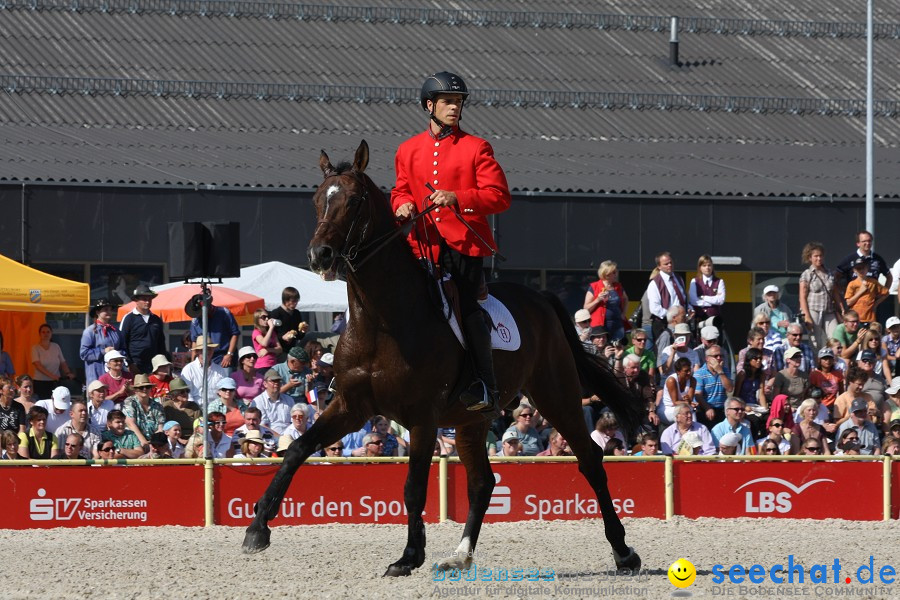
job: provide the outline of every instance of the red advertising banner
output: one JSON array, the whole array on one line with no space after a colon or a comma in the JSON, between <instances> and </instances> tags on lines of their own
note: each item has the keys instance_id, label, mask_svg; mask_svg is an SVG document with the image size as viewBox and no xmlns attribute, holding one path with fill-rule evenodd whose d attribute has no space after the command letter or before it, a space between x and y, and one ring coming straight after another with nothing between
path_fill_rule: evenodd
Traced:
<instances>
[{"instance_id":1,"label":"red advertising banner","mask_svg":"<svg viewBox=\"0 0 900 600\"><path fill-rule=\"evenodd\" d=\"M373 464L335 464L309 463L297 471L286 494L278 515L270 524L275 525L291 525L337 523L407 523L407 516L403 494L408 469L406 464L383 463ZM248 526L254 515L254 506L270 483L279 466L260 465L236 466L222 465L215 468L215 523L222 525ZM438 466L434 463L429 476L428 491L423 519L427 522L439 522Z\"/></svg>"},{"instance_id":2,"label":"red advertising banner","mask_svg":"<svg viewBox=\"0 0 900 600\"><path fill-rule=\"evenodd\" d=\"M839 518L851 520L881 520L883 516L882 495L882 464L878 462L737 462L729 464L710 462L676 461L674 465L674 513L691 518L708 517L719 518L748 517L803 518L808 519ZM836 501L841 498L854 500L840 503L840 511L836 512Z\"/></svg>"},{"instance_id":3,"label":"red advertising banner","mask_svg":"<svg viewBox=\"0 0 900 600\"><path fill-rule=\"evenodd\" d=\"M579 471L577 463L501 463L492 465L496 483L485 522L536 520L577 520L587 518L601 518L600 509L594 492ZM614 505L620 517L665 517L664 462L621 462L604 464ZM448 518L464 523L468 509L465 472L462 464L451 464L449 469Z\"/></svg>"},{"instance_id":4,"label":"red advertising banner","mask_svg":"<svg viewBox=\"0 0 900 600\"><path fill-rule=\"evenodd\" d=\"M202 466L168 466L91 467L85 466L41 467L25 466L0 469L0 489L4 510L0 511L0 528L17 529L91 526L99 527L154 526L168 525L199 526L204 525L204 474Z\"/></svg>"}]
</instances>

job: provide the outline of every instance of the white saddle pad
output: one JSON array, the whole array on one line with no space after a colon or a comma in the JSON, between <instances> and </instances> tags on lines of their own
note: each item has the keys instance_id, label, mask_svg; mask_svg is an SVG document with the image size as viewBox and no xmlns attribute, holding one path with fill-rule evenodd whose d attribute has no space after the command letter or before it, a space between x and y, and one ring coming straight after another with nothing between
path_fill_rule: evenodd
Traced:
<instances>
[{"instance_id":1,"label":"white saddle pad","mask_svg":"<svg viewBox=\"0 0 900 600\"><path fill-rule=\"evenodd\" d=\"M521 339L519 329L511 313L506 306L493 296L489 294L487 300L479 304L483 309L488 312L494 325L491 334L492 349L507 351L517 351L521 344ZM460 344L465 348L466 344L455 312L451 317L449 323ZM438 286L440 290L445 314L449 311L449 305L442 286Z\"/></svg>"}]
</instances>

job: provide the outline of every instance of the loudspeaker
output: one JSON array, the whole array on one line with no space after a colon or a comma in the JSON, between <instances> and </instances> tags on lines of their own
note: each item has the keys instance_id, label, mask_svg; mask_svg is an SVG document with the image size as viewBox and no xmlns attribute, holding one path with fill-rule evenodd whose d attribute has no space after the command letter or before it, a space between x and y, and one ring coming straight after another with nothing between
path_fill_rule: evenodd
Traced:
<instances>
[{"instance_id":1,"label":"loudspeaker","mask_svg":"<svg viewBox=\"0 0 900 600\"><path fill-rule=\"evenodd\" d=\"M240 238L238 222L219 223L209 222L170 222L168 226L169 242L169 279L207 279L240 276Z\"/></svg>"}]
</instances>

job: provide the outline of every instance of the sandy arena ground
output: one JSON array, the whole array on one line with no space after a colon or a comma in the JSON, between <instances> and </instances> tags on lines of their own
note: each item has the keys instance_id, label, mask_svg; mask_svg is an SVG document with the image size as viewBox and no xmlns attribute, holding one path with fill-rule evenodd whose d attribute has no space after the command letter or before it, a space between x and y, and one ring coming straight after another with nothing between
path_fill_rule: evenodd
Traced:
<instances>
[{"instance_id":1,"label":"sandy arena ground","mask_svg":"<svg viewBox=\"0 0 900 600\"><path fill-rule=\"evenodd\" d=\"M900 571L900 523L756 519L718 520L677 518L669 522L647 519L625 520L629 543L635 546L643 558L644 572L636 578L614 578L611 573L613 562L599 520L486 524L475 556L479 568L504 569L554 568L556 580L539 582L486 581L468 582L435 581L433 573L424 567L408 578L388 579L380 577L387 565L398 557L405 541L405 527L392 525L367 526L347 525L283 527L273 529L272 546L262 554L247 557L239 552L244 530L237 528L138 527L130 529L91 528L20 531L0 530L0 544L8 550L0 575L0 589L4 598L235 598L258 600L277 598L380 598L503 597L653 598L682 597L689 591L694 598L833 597L900 598L900 581L885 585L878 580L879 569L888 564ZM775 564L787 562L789 553L805 568L804 583L731 584L714 584L713 565L760 564L768 571ZM459 540L460 524L428 525L428 565L452 551ZM672 586L667 577L668 566L681 556L693 562L699 572L695 583L683 591ZM859 583L857 571L872 555L875 568L875 583ZM809 570L816 564L827 565L828 584L809 582ZM835 558L841 562L840 583L832 583Z\"/></svg>"}]
</instances>

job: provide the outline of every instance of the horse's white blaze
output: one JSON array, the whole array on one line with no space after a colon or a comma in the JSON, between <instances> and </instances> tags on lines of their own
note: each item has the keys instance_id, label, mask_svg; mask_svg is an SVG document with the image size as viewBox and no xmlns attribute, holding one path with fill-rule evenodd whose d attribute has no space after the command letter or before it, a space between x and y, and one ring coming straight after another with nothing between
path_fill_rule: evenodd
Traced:
<instances>
[{"instance_id":1,"label":"horse's white blaze","mask_svg":"<svg viewBox=\"0 0 900 600\"><path fill-rule=\"evenodd\" d=\"M329 203L331 198L340 191L340 187L336 184L332 184L326 191L326 203L324 212L323 216L327 214L329 207Z\"/></svg>"}]
</instances>

